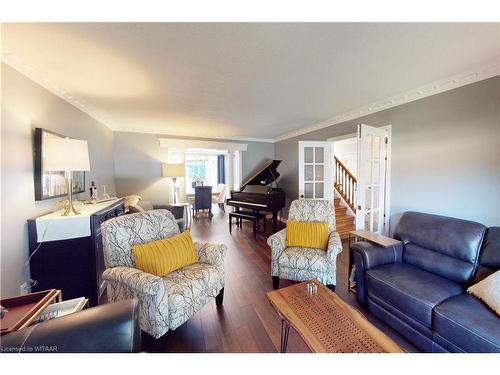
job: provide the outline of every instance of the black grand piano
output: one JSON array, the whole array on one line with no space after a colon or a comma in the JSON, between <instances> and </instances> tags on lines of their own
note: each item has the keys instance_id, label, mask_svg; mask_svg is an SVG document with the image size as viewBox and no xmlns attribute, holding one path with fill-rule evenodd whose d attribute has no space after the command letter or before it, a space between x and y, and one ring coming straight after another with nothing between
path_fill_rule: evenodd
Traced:
<instances>
[{"instance_id":1,"label":"black grand piano","mask_svg":"<svg viewBox=\"0 0 500 375\"><path fill-rule=\"evenodd\" d=\"M245 210L251 210L256 213L262 213L271 212L273 216L273 229L275 233L277 229L277 217L278 213L285 205L285 193L278 185L277 180L280 175L277 171L277 167L281 162L281 160L274 160L241 185L240 191L230 191L231 197L226 202L227 205L235 207L236 211ZM271 186L274 182L275 187Z\"/></svg>"}]
</instances>

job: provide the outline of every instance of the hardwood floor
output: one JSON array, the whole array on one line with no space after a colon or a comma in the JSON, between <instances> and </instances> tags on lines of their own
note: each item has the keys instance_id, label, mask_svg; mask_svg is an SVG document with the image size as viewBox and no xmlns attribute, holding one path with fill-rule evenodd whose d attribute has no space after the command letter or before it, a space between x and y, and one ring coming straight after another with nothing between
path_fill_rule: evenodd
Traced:
<instances>
[{"instance_id":1,"label":"hardwood floor","mask_svg":"<svg viewBox=\"0 0 500 375\"><path fill-rule=\"evenodd\" d=\"M225 291L223 308L216 309L215 300L206 306L183 325L175 330L167 332L164 336L156 340L147 334L143 334L143 350L151 352L225 352L272 353L279 352L280 342L281 322L265 296L266 292L272 290L272 281L270 273L270 250L266 241L272 229L271 221L268 220L267 235L259 233L254 240L250 222L244 223L242 231L234 227L231 235L228 230L227 215L214 206L212 220L204 217L194 221L191 231L194 240L227 244L228 250L225 262ZM339 255L337 269L337 292L342 299L362 311L365 316L406 350L412 352L417 350L384 324L372 317L357 304L355 296L347 291L346 275L347 271L347 246L345 242L343 252ZM297 353L310 351L296 332L292 329L289 337L288 352ZM294 282L281 280L280 286L290 285ZM284 227L284 223L280 223L280 228Z\"/></svg>"}]
</instances>

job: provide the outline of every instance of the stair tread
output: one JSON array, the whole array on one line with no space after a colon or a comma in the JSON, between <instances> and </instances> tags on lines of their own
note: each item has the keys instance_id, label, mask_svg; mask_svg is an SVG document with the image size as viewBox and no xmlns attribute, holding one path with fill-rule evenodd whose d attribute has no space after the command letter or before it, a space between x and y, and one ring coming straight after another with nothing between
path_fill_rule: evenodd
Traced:
<instances>
[{"instance_id":1,"label":"stair tread","mask_svg":"<svg viewBox=\"0 0 500 375\"><path fill-rule=\"evenodd\" d=\"M336 221L337 225L341 225L342 224L347 225L352 224L353 226L354 222L354 219L352 218L346 219L348 218L344 219L338 219L337 217Z\"/></svg>"},{"instance_id":2,"label":"stair tread","mask_svg":"<svg viewBox=\"0 0 500 375\"><path fill-rule=\"evenodd\" d=\"M348 230L353 230L354 226L355 228L354 224L348 225L340 225L338 224L336 225L337 231Z\"/></svg>"}]
</instances>

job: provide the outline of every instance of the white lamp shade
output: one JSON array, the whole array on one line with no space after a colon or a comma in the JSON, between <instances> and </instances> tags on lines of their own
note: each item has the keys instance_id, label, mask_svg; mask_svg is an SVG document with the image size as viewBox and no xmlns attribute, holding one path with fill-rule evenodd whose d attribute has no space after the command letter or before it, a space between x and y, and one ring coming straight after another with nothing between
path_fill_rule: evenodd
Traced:
<instances>
[{"instance_id":1,"label":"white lamp shade","mask_svg":"<svg viewBox=\"0 0 500 375\"><path fill-rule=\"evenodd\" d=\"M184 177L185 175L185 164L183 163L172 164L168 163L163 163L162 166L162 176L165 177Z\"/></svg>"},{"instance_id":2,"label":"white lamp shade","mask_svg":"<svg viewBox=\"0 0 500 375\"><path fill-rule=\"evenodd\" d=\"M49 137L44 140L44 154L43 169L46 171L89 171L90 167L88 147L87 141L67 138L61 138Z\"/></svg>"}]
</instances>

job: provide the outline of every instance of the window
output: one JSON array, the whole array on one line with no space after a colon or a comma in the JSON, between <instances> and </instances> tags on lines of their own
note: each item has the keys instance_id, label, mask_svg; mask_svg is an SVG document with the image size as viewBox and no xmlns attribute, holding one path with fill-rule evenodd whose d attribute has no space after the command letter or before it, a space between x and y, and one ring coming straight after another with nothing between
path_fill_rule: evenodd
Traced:
<instances>
[{"instance_id":1,"label":"window","mask_svg":"<svg viewBox=\"0 0 500 375\"><path fill-rule=\"evenodd\" d=\"M194 194L194 188L195 184L200 184L212 186L214 192L218 182L218 170L217 155L186 153L185 156L186 178L186 194Z\"/></svg>"}]
</instances>

